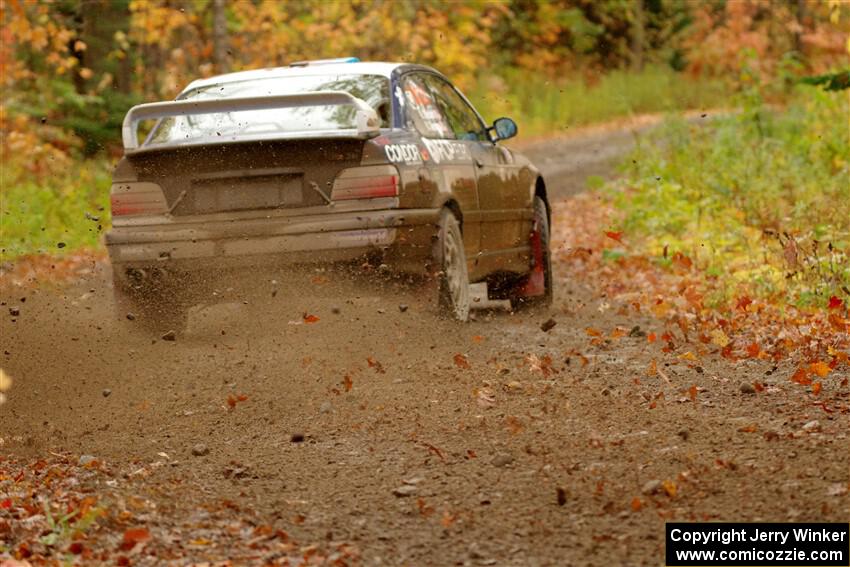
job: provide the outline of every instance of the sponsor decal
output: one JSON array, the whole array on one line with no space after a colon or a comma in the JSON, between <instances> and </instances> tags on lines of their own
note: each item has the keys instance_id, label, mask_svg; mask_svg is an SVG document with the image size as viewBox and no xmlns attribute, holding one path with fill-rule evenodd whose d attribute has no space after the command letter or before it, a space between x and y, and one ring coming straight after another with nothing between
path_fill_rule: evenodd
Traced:
<instances>
[{"instance_id":1,"label":"sponsor decal","mask_svg":"<svg viewBox=\"0 0 850 567\"><path fill-rule=\"evenodd\" d=\"M471 159L471 155L467 146L461 142L450 140L438 140L422 138L422 141L426 147L431 159L438 164L444 161L467 161Z\"/></svg>"},{"instance_id":2,"label":"sponsor decal","mask_svg":"<svg viewBox=\"0 0 850 567\"><path fill-rule=\"evenodd\" d=\"M385 152L388 159L394 163L417 164L422 163L422 158L418 146L415 144L393 144L385 146Z\"/></svg>"},{"instance_id":3,"label":"sponsor decal","mask_svg":"<svg viewBox=\"0 0 850 567\"><path fill-rule=\"evenodd\" d=\"M425 88L418 84L414 79L406 81L404 93L407 103L430 135L445 136L451 135L452 131L444 116L437 106L432 96Z\"/></svg>"}]
</instances>

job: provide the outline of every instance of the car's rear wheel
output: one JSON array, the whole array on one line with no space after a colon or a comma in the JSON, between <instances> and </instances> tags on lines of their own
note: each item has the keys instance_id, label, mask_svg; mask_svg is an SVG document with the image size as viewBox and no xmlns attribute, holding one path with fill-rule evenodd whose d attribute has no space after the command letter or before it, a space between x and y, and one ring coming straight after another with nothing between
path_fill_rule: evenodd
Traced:
<instances>
[{"instance_id":1,"label":"car's rear wheel","mask_svg":"<svg viewBox=\"0 0 850 567\"><path fill-rule=\"evenodd\" d=\"M551 304L553 296L552 268L550 246L550 231L548 211L545 201L539 196L535 196L534 201L532 228L530 236L531 258L531 271L516 288L511 301L513 307L517 308L525 305L540 306L546 306Z\"/></svg>"},{"instance_id":2,"label":"car's rear wheel","mask_svg":"<svg viewBox=\"0 0 850 567\"><path fill-rule=\"evenodd\" d=\"M149 333L158 333L162 334L170 332L179 333L185 330L188 322L188 307L176 297L162 290L153 290L137 289L114 277L114 298L116 318L130 328Z\"/></svg>"},{"instance_id":3,"label":"car's rear wheel","mask_svg":"<svg viewBox=\"0 0 850 567\"><path fill-rule=\"evenodd\" d=\"M434 257L439 268L438 275L439 290L438 303L441 313L460 321L467 321L469 316L470 300L469 280L461 229L458 220L450 210L444 209L441 214L439 221L439 229L434 251Z\"/></svg>"}]
</instances>

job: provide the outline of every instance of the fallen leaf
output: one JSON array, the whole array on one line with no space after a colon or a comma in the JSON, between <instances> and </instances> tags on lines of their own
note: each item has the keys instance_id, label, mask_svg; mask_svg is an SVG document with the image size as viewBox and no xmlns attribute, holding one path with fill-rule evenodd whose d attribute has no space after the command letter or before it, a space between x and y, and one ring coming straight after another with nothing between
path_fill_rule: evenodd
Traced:
<instances>
[{"instance_id":1,"label":"fallen leaf","mask_svg":"<svg viewBox=\"0 0 850 567\"><path fill-rule=\"evenodd\" d=\"M828 303L828 309L842 309L844 304L843 300L835 296L831 296Z\"/></svg>"},{"instance_id":2,"label":"fallen leaf","mask_svg":"<svg viewBox=\"0 0 850 567\"><path fill-rule=\"evenodd\" d=\"M746 348L747 355L751 358L757 358L761 350L759 344L756 342L751 342Z\"/></svg>"},{"instance_id":3,"label":"fallen leaf","mask_svg":"<svg viewBox=\"0 0 850 567\"><path fill-rule=\"evenodd\" d=\"M305 324L306 323L314 323L320 321L319 317L311 314L304 313L302 318Z\"/></svg>"},{"instance_id":4,"label":"fallen leaf","mask_svg":"<svg viewBox=\"0 0 850 567\"><path fill-rule=\"evenodd\" d=\"M813 363L809 365L809 370L813 373L817 375L822 378L827 376L831 372L831 368L826 363L819 361L820 362Z\"/></svg>"},{"instance_id":5,"label":"fallen leaf","mask_svg":"<svg viewBox=\"0 0 850 567\"><path fill-rule=\"evenodd\" d=\"M729 337L720 329L715 329L710 332L712 343L722 348L728 345L730 341Z\"/></svg>"},{"instance_id":6,"label":"fallen leaf","mask_svg":"<svg viewBox=\"0 0 850 567\"><path fill-rule=\"evenodd\" d=\"M812 385L812 393L815 395L819 395L820 391L821 393L822 387L821 382L814 382Z\"/></svg>"},{"instance_id":7,"label":"fallen leaf","mask_svg":"<svg viewBox=\"0 0 850 567\"><path fill-rule=\"evenodd\" d=\"M809 385L812 383L812 379L809 377L808 373L805 368L801 367L791 376L791 381L795 382L802 385Z\"/></svg>"},{"instance_id":8,"label":"fallen leaf","mask_svg":"<svg viewBox=\"0 0 850 567\"><path fill-rule=\"evenodd\" d=\"M689 395L691 402L696 402L696 401L698 390L696 385L692 385L689 389Z\"/></svg>"},{"instance_id":9,"label":"fallen leaf","mask_svg":"<svg viewBox=\"0 0 850 567\"><path fill-rule=\"evenodd\" d=\"M148 541L151 537L149 531L145 528L132 528L125 531L123 537L120 549L124 551L129 551L138 544Z\"/></svg>"},{"instance_id":10,"label":"fallen leaf","mask_svg":"<svg viewBox=\"0 0 850 567\"><path fill-rule=\"evenodd\" d=\"M462 369L470 369L471 367L468 361L464 355L458 353L454 355L453 359L456 366Z\"/></svg>"},{"instance_id":11,"label":"fallen leaf","mask_svg":"<svg viewBox=\"0 0 850 567\"><path fill-rule=\"evenodd\" d=\"M752 433L757 431L759 427L755 424L749 424L751 425L743 426L737 430L739 432Z\"/></svg>"},{"instance_id":12,"label":"fallen leaf","mask_svg":"<svg viewBox=\"0 0 850 567\"><path fill-rule=\"evenodd\" d=\"M419 497L417 500L417 506L419 510L420 515L425 516L423 517L428 517L434 513L434 508L426 504L426 502L423 498Z\"/></svg>"},{"instance_id":13,"label":"fallen leaf","mask_svg":"<svg viewBox=\"0 0 850 567\"><path fill-rule=\"evenodd\" d=\"M647 336L647 341L650 343L654 343L656 340L656 333L652 332L650 332Z\"/></svg>"},{"instance_id":14,"label":"fallen leaf","mask_svg":"<svg viewBox=\"0 0 850 567\"><path fill-rule=\"evenodd\" d=\"M515 435L519 433L524 429L524 425L522 424L521 420L514 416L508 416L505 420L506 427L510 430L511 434Z\"/></svg>"},{"instance_id":15,"label":"fallen leaf","mask_svg":"<svg viewBox=\"0 0 850 567\"><path fill-rule=\"evenodd\" d=\"M367 362L368 366L375 369L376 373L385 373L385 370L382 364L378 361L371 357L367 357Z\"/></svg>"},{"instance_id":16,"label":"fallen leaf","mask_svg":"<svg viewBox=\"0 0 850 567\"><path fill-rule=\"evenodd\" d=\"M693 264L689 257L677 251L673 256L672 261L677 264L681 267L686 269L690 269Z\"/></svg>"},{"instance_id":17,"label":"fallen leaf","mask_svg":"<svg viewBox=\"0 0 850 567\"><path fill-rule=\"evenodd\" d=\"M475 396L478 403L480 405L483 407L491 407L495 405L496 399L493 391L488 388L483 388L475 390Z\"/></svg>"},{"instance_id":18,"label":"fallen leaf","mask_svg":"<svg viewBox=\"0 0 850 567\"><path fill-rule=\"evenodd\" d=\"M648 376L655 376L657 373L657 363L655 359L652 359L652 360L646 372L647 377Z\"/></svg>"},{"instance_id":19,"label":"fallen leaf","mask_svg":"<svg viewBox=\"0 0 850 567\"><path fill-rule=\"evenodd\" d=\"M621 244L623 244L622 239L623 232L621 231L617 232L611 231L605 231L605 235L609 238L613 239Z\"/></svg>"},{"instance_id":20,"label":"fallen leaf","mask_svg":"<svg viewBox=\"0 0 850 567\"><path fill-rule=\"evenodd\" d=\"M611 332L610 337L612 339L618 339L626 335L627 333L624 329L618 328L616 328Z\"/></svg>"},{"instance_id":21,"label":"fallen leaf","mask_svg":"<svg viewBox=\"0 0 850 567\"><path fill-rule=\"evenodd\" d=\"M637 497L634 497L631 503L631 507L632 511L636 512L640 510L641 510L643 504L641 499Z\"/></svg>"},{"instance_id":22,"label":"fallen leaf","mask_svg":"<svg viewBox=\"0 0 850 567\"><path fill-rule=\"evenodd\" d=\"M351 390L353 386L353 382L350 376L349 375L345 375L343 381L343 385L346 392L347 392Z\"/></svg>"},{"instance_id":23,"label":"fallen leaf","mask_svg":"<svg viewBox=\"0 0 850 567\"><path fill-rule=\"evenodd\" d=\"M486 338L480 335L476 335L472 337L472 341L477 344L478 344L482 343L485 339Z\"/></svg>"},{"instance_id":24,"label":"fallen leaf","mask_svg":"<svg viewBox=\"0 0 850 567\"><path fill-rule=\"evenodd\" d=\"M603 333L597 329L588 327L585 331L588 336L598 337L602 336Z\"/></svg>"},{"instance_id":25,"label":"fallen leaf","mask_svg":"<svg viewBox=\"0 0 850 567\"><path fill-rule=\"evenodd\" d=\"M457 517L456 515L452 514L447 510L445 510L442 516L441 520L441 524L444 528L448 529L455 521Z\"/></svg>"},{"instance_id":26,"label":"fallen leaf","mask_svg":"<svg viewBox=\"0 0 850 567\"><path fill-rule=\"evenodd\" d=\"M665 480L661 483L663 488L669 497L675 498L677 493L677 486L675 482L670 480Z\"/></svg>"},{"instance_id":27,"label":"fallen leaf","mask_svg":"<svg viewBox=\"0 0 850 567\"><path fill-rule=\"evenodd\" d=\"M246 401L248 398L248 396L244 394L237 394L239 395L230 394L227 399L227 403L230 409L234 409L236 407L237 403Z\"/></svg>"}]
</instances>

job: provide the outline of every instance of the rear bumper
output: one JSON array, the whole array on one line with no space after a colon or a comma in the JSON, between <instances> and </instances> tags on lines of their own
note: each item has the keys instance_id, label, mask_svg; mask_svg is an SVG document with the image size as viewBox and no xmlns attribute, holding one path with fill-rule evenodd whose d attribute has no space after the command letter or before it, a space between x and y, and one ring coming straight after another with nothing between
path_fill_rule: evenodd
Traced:
<instances>
[{"instance_id":1,"label":"rear bumper","mask_svg":"<svg viewBox=\"0 0 850 567\"><path fill-rule=\"evenodd\" d=\"M107 248L113 265L131 267L154 267L190 271L257 264L272 260L276 263L329 262L352 259L377 249L382 250L390 257L411 261L427 258L430 254L430 239L439 216L438 209L390 209L268 218L250 218L218 219L206 222L172 222L157 224L114 227L106 236Z\"/></svg>"}]
</instances>

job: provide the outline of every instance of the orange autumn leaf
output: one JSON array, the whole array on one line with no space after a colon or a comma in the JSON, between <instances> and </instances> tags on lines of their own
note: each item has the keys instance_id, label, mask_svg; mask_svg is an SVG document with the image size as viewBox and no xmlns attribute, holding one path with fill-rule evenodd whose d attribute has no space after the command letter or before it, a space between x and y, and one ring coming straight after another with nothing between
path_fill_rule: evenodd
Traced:
<instances>
[{"instance_id":1,"label":"orange autumn leaf","mask_svg":"<svg viewBox=\"0 0 850 567\"><path fill-rule=\"evenodd\" d=\"M370 368L374 368L376 373L381 373L381 374L385 373L385 369L381 363L372 357L367 357L367 363Z\"/></svg>"},{"instance_id":2,"label":"orange autumn leaf","mask_svg":"<svg viewBox=\"0 0 850 567\"><path fill-rule=\"evenodd\" d=\"M698 390L696 385L692 385L689 389L688 391L691 402L695 402L697 397Z\"/></svg>"},{"instance_id":3,"label":"orange autumn leaf","mask_svg":"<svg viewBox=\"0 0 850 567\"><path fill-rule=\"evenodd\" d=\"M605 234L607 237L612 239L620 243L621 244L623 244L622 239L623 232L621 231L617 232L611 231L606 231Z\"/></svg>"},{"instance_id":4,"label":"orange autumn leaf","mask_svg":"<svg viewBox=\"0 0 850 567\"><path fill-rule=\"evenodd\" d=\"M813 363L809 365L809 370L813 373L822 378L827 376L831 372L831 368L825 362L819 361L820 362Z\"/></svg>"},{"instance_id":5,"label":"orange autumn leaf","mask_svg":"<svg viewBox=\"0 0 850 567\"><path fill-rule=\"evenodd\" d=\"M303 315L303 319L304 323L314 323L320 321L319 317L311 314L304 313Z\"/></svg>"},{"instance_id":6,"label":"orange autumn leaf","mask_svg":"<svg viewBox=\"0 0 850 567\"><path fill-rule=\"evenodd\" d=\"M651 332L647 335L647 339L649 343L653 343L655 342L657 338L656 333L652 332Z\"/></svg>"},{"instance_id":7,"label":"orange autumn leaf","mask_svg":"<svg viewBox=\"0 0 850 567\"><path fill-rule=\"evenodd\" d=\"M234 409L239 402L243 402L248 400L248 396L244 394L239 394L235 395L230 393L227 398L227 404L230 409Z\"/></svg>"},{"instance_id":8,"label":"orange autumn leaf","mask_svg":"<svg viewBox=\"0 0 850 567\"><path fill-rule=\"evenodd\" d=\"M620 328L616 328L611 332L610 337L612 339L617 339L622 337L626 335L626 331Z\"/></svg>"},{"instance_id":9,"label":"orange autumn leaf","mask_svg":"<svg viewBox=\"0 0 850 567\"><path fill-rule=\"evenodd\" d=\"M653 376L657 374L657 364L655 359L653 359L650 364L646 372L647 377L648 376Z\"/></svg>"},{"instance_id":10,"label":"orange autumn leaf","mask_svg":"<svg viewBox=\"0 0 850 567\"><path fill-rule=\"evenodd\" d=\"M441 522L442 527L447 529L454 523L456 519L456 515L452 514L446 509L442 515Z\"/></svg>"},{"instance_id":11,"label":"orange autumn leaf","mask_svg":"<svg viewBox=\"0 0 850 567\"><path fill-rule=\"evenodd\" d=\"M690 269L693 264L691 260L688 256L684 255L677 251L672 258L673 262L677 264L681 267L686 269Z\"/></svg>"},{"instance_id":12,"label":"orange autumn leaf","mask_svg":"<svg viewBox=\"0 0 850 567\"><path fill-rule=\"evenodd\" d=\"M417 506L419 510L420 515L427 517L433 514L435 511L433 507L429 506L423 498L419 497L417 500Z\"/></svg>"},{"instance_id":13,"label":"orange autumn leaf","mask_svg":"<svg viewBox=\"0 0 850 567\"><path fill-rule=\"evenodd\" d=\"M472 341L477 344L478 344L482 343L485 339L483 336L479 335L476 335L472 337Z\"/></svg>"},{"instance_id":14,"label":"orange autumn leaf","mask_svg":"<svg viewBox=\"0 0 850 567\"><path fill-rule=\"evenodd\" d=\"M738 432L752 433L757 431L759 427L755 424L749 424L751 425L744 426L738 429Z\"/></svg>"},{"instance_id":15,"label":"orange autumn leaf","mask_svg":"<svg viewBox=\"0 0 850 567\"><path fill-rule=\"evenodd\" d=\"M821 382L814 382L812 385L812 393L815 395L819 395L822 389L822 385Z\"/></svg>"},{"instance_id":16,"label":"orange autumn leaf","mask_svg":"<svg viewBox=\"0 0 850 567\"><path fill-rule=\"evenodd\" d=\"M459 353L454 355L453 359L456 366L462 369L470 369L471 367L468 361L464 355Z\"/></svg>"},{"instance_id":17,"label":"orange autumn leaf","mask_svg":"<svg viewBox=\"0 0 850 567\"><path fill-rule=\"evenodd\" d=\"M640 510L641 509L643 504L642 503L641 499L637 497L634 497L631 503L631 507L632 511L636 512Z\"/></svg>"},{"instance_id":18,"label":"orange autumn leaf","mask_svg":"<svg viewBox=\"0 0 850 567\"><path fill-rule=\"evenodd\" d=\"M120 547L122 550L127 551L131 549L140 543L143 543L149 540L151 536L149 532L146 528L132 528L125 531L122 540Z\"/></svg>"},{"instance_id":19,"label":"orange autumn leaf","mask_svg":"<svg viewBox=\"0 0 850 567\"><path fill-rule=\"evenodd\" d=\"M803 385L809 385L812 383L812 379L809 377L808 373L805 368L801 367L791 376L791 381Z\"/></svg>"},{"instance_id":20,"label":"orange autumn leaf","mask_svg":"<svg viewBox=\"0 0 850 567\"><path fill-rule=\"evenodd\" d=\"M675 482L670 480L665 480L661 483L663 488L669 497L674 498L677 493L677 486Z\"/></svg>"},{"instance_id":21,"label":"orange autumn leaf","mask_svg":"<svg viewBox=\"0 0 850 567\"><path fill-rule=\"evenodd\" d=\"M750 358L757 358L761 350L759 345L757 342L753 342L746 346L746 350L747 354Z\"/></svg>"},{"instance_id":22,"label":"orange autumn leaf","mask_svg":"<svg viewBox=\"0 0 850 567\"><path fill-rule=\"evenodd\" d=\"M353 382L350 376L349 375L345 375L344 377L343 384L345 391L347 392L351 390L353 386Z\"/></svg>"},{"instance_id":23,"label":"orange autumn leaf","mask_svg":"<svg viewBox=\"0 0 850 567\"><path fill-rule=\"evenodd\" d=\"M585 331L588 336L598 337L602 336L602 332L597 329L589 327L585 329Z\"/></svg>"}]
</instances>

